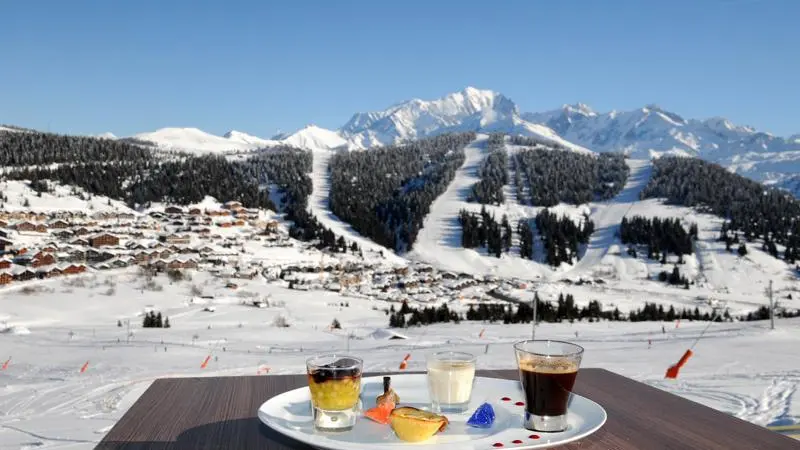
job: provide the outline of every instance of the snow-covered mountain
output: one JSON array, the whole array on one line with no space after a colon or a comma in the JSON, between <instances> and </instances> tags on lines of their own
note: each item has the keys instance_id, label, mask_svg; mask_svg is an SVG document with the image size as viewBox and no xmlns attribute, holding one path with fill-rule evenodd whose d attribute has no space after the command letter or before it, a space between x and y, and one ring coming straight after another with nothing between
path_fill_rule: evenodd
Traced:
<instances>
[{"instance_id":1,"label":"snow-covered mountain","mask_svg":"<svg viewBox=\"0 0 800 450\"><path fill-rule=\"evenodd\" d=\"M587 105L580 103L545 112L524 112L509 98L495 91L468 87L434 100L413 99L396 104L382 111L355 113L349 121L336 131L311 125L292 133L280 133L269 140L236 131L217 136L195 128L166 128L132 137L156 144L160 148L201 153L250 150L283 144L312 149L365 148L402 142L448 132L474 131L481 132L499 132L535 137L547 143L557 144L576 151L623 152L634 158L649 158L668 154L698 157L721 164L736 172L756 180L783 187L800 186L795 174L800 173L800 133L784 139L746 126L736 125L724 118L688 119L653 104L629 111L597 112Z\"/></svg>"},{"instance_id":2,"label":"snow-covered mountain","mask_svg":"<svg viewBox=\"0 0 800 450\"><path fill-rule=\"evenodd\" d=\"M564 106L560 109L541 113L524 113L523 117L532 122L544 124L566 139L596 151L621 151L635 158L647 158L667 154L673 154L698 157L721 164L740 174L761 181L780 184L786 178L800 171L800 142L795 138L782 138L744 126L735 125L726 119L719 117L701 120L685 118L654 105L649 105L632 111L599 113L582 104Z\"/></svg>"},{"instance_id":3,"label":"snow-covered mountain","mask_svg":"<svg viewBox=\"0 0 800 450\"><path fill-rule=\"evenodd\" d=\"M791 149L789 140L758 131L750 127L734 125L726 119L718 117L703 120L686 119L675 113L667 111L654 104L630 111L615 111L599 114L585 104L564 105L561 109L540 113L524 113L523 117L532 122L547 125L563 138L597 151L621 151L638 158L667 153L675 153L701 157L706 159L719 160L746 152L768 153L785 151Z\"/></svg>"},{"instance_id":4,"label":"snow-covered mountain","mask_svg":"<svg viewBox=\"0 0 800 450\"><path fill-rule=\"evenodd\" d=\"M258 148L267 147L275 144L275 142L269 139L265 139L242 132L234 130L231 130L223 135L224 138L237 143L242 143L242 144L255 146Z\"/></svg>"},{"instance_id":5,"label":"snow-covered mountain","mask_svg":"<svg viewBox=\"0 0 800 450\"><path fill-rule=\"evenodd\" d=\"M147 141L165 150L172 150L196 153L214 153L232 151L252 150L278 144L277 142L253 136L237 131L231 131L222 136L215 135L196 128L183 128L169 127L150 132L137 134L131 137L141 141Z\"/></svg>"},{"instance_id":6,"label":"snow-covered mountain","mask_svg":"<svg viewBox=\"0 0 800 450\"><path fill-rule=\"evenodd\" d=\"M576 150L586 150L580 146L562 139L550 128L523 119L516 104L508 98L493 91L468 87L462 90L431 101L413 99L395 105L383 111L356 113L338 132L355 146L364 148L379 145L395 144L404 140L421 138L447 132L474 131L484 132L501 131L508 133L536 137L546 142L557 144Z\"/></svg>"},{"instance_id":7,"label":"snow-covered mountain","mask_svg":"<svg viewBox=\"0 0 800 450\"><path fill-rule=\"evenodd\" d=\"M107 139L114 140L118 139L116 135L110 132L107 132L95 135L93 135L89 136L103 139Z\"/></svg>"},{"instance_id":8,"label":"snow-covered mountain","mask_svg":"<svg viewBox=\"0 0 800 450\"><path fill-rule=\"evenodd\" d=\"M281 143L301 148L328 150L348 147L348 141L343 138L339 133L313 125L307 126L300 130L285 137L280 141Z\"/></svg>"},{"instance_id":9,"label":"snow-covered mountain","mask_svg":"<svg viewBox=\"0 0 800 450\"><path fill-rule=\"evenodd\" d=\"M136 134L131 138L151 143L162 149L188 152L193 153L221 153L235 151L245 151L271 147L283 144L309 149L321 149L325 150L348 146L348 142L336 132L311 125L290 134L284 135L281 140L266 139L233 130L228 132L221 137L196 128L163 128L153 132Z\"/></svg>"}]
</instances>

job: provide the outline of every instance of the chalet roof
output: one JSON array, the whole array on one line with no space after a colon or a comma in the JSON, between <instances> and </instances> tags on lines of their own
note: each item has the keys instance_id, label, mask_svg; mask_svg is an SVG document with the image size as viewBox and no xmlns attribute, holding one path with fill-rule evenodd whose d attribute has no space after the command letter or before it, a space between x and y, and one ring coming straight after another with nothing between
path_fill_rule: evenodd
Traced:
<instances>
[{"instance_id":1,"label":"chalet roof","mask_svg":"<svg viewBox=\"0 0 800 450\"><path fill-rule=\"evenodd\" d=\"M51 265L41 266L35 269L36 274L37 273L46 273L50 272L54 270L63 271L56 265L58 264L49 264Z\"/></svg>"},{"instance_id":2,"label":"chalet roof","mask_svg":"<svg viewBox=\"0 0 800 450\"><path fill-rule=\"evenodd\" d=\"M35 273L32 269L26 266L14 265L11 266L10 270L11 274L15 276L28 272L33 273Z\"/></svg>"},{"instance_id":3,"label":"chalet roof","mask_svg":"<svg viewBox=\"0 0 800 450\"><path fill-rule=\"evenodd\" d=\"M119 237L112 233L103 231L105 232L99 232L87 238L90 239L94 239L99 238L105 236L110 236L115 238L119 238Z\"/></svg>"}]
</instances>

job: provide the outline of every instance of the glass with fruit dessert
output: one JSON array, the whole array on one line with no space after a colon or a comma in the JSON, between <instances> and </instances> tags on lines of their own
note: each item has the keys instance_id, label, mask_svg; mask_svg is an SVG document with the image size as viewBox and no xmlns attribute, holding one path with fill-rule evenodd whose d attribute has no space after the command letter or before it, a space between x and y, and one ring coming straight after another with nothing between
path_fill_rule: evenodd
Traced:
<instances>
[{"instance_id":1,"label":"glass with fruit dessert","mask_svg":"<svg viewBox=\"0 0 800 450\"><path fill-rule=\"evenodd\" d=\"M363 361L359 358L347 355L328 354L312 357L307 360L307 371L315 428L322 431L346 431L352 429L356 422L359 411L359 402Z\"/></svg>"},{"instance_id":2,"label":"glass with fruit dessert","mask_svg":"<svg viewBox=\"0 0 800 450\"><path fill-rule=\"evenodd\" d=\"M469 353L449 351L443 351L429 356L427 362L427 377L432 411L437 412L461 413L467 410L471 397L475 376L476 357Z\"/></svg>"}]
</instances>

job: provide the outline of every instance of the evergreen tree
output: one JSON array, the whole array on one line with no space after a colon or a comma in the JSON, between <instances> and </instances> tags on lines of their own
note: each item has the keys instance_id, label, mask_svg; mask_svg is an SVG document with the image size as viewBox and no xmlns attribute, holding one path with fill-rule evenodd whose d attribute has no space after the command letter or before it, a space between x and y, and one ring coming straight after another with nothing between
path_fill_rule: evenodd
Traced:
<instances>
[{"instance_id":1,"label":"evergreen tree","mask_svg":"<svg viewBox=\"0 0 800 450\"><path fill-rule=\"evenodd\" d=\"M748 252L746 247L744 243L741 243L738 248L737 252L740 257L746 256Z\"/></svg>"}]
</instances>

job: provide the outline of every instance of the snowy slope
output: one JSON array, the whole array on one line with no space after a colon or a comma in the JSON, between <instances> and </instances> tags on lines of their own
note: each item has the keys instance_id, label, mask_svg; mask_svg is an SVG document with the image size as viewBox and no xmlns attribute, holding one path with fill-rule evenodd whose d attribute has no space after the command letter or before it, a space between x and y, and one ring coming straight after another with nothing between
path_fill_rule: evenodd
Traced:
<instances>
[{"instance_id":1,"label":"snowy slope","mask_svg":"<svg viewBox=\"0 0 800 450\"><path fill-rule=\"evenodd\" d=\"M461 228L458 222L458 213L462 209L478 212L481 208L480 204L466 202L473 185L479 181L478 170L488 153L487 144L488 135L479 135L475 142L465 148L465 161L444 193L435 200L431 206L431 211L423 222L423 226L411 251L404 255L409 259L423 261L448 270L483 275L492 275L504 277L515 277L526 280L545 279L552 275L553 269L544 264L519 258L515 249L499 258L487 256L485 250L461 248ZM503 206L485 206L499 221L503 214L507 215L514 230L519 221L533 219L542 208L521 205L513 200L509 200ZM586 208L581 206L559 205L553 209L559 214L567 214L577 219Z\"/></svg>"},{"instance_id":2,"label":"snowy slope","mask_svg":"<svg viewBox=\"0 0 800 450\"><path fill-rule=\"evenodd\" d=\"M390 262L400 264L404 263L403 259L390 250L377 244L369 239L362 236L347 223L338 218L329 208L330 179L328 169L332 152L325 150L313 150L312 192L309 198L309 208L311 212L323 226L327 227L337 235L342 236L349 242L355 242L364 253L365 258L369 260L376 259L385 259Z\"/></svg>"},{"instance_id":3,"label":"snowy slope","mask_svg":"<svg viewBox=\"0 0 800 450\"><path fill-rule=\"evenodd\" d=\"M67 186L49 182L53 192L44 192L40 195L28 186L30 185L25 181L3 180L0 184L0 190L8 200L1 205L0 210L11 211L32 211L45 213L57 210L72 211L81 211L89 214L102 211L110 211L134 213L124 202L110 199L108 197L89 194L79 187Z\"/></svg>"},{"instance_id":4,"label":"snowy slope","mask_svg":"<svg viewBox=\"0 0 800 450\"><path fill-rule=\"evenodd\" d=\"M265 139L234 130L231 130L223 135L224 138L234 142L250 145L256 146L259 148L267 147L274 144L272 140Z\"/></svg>"},{"instance_id":5,"label":"snowy slope","mask_svg":"<svg viewBox=\"0 0 800 450\"><path fill-rule=\"evenodd\" d=\"M308 125L302 129L283 138L280 142L289 145L300 148L324 150L328 150L347 147L349 143L336 132L313 125Z\"/></svg>"},{"instance_id":6,"label":"snowy slope","mask_svg":"<svg viewBox=\"0 0 800 450\"><path fill-rule=\"evenodd\" d=\"M239 298L224 287L225 281L198 271L191 280L171 283L161 274L155 280L164 291L141 290L142 278L132 270L72 278L53 279L38 283L39 291L24 293L17 289L0 289L0 321L9 332L0 333L4 361L10 357L9 366L2 373L0 448L77 449L92 449L157 377L256 375L260 369L269 368L269 374L305 373L304 359L316 353L346 350L364 357L366 371L395 371L402 354L411 353L409 370L423 370L426 354L444 349L475 352L479 369L514 369L513 342L530 336L531 325L471 322L412 328L401 331L409 339L387 340L385 302L324 292L298 292L258 280L239 280L240 290L284 300L283 304L261 309L240 305ZM796 394L800 385L800 355L796 350L796 337L800 330L800 319L777 320L777 329L771 332L764 323L713 323L676 381L664 380L663 375L705 327L707 323L615 323L540 324L536 336L574 341L586 348L582 366L605 368L760 425L792 423L800 412L800 398ZM141 314L145 307L153 307L170 317L171 329L141 329ZM215 313L203 312L204 303L189 303L187 293L193 284L201 287L206 294L214 295ZM276 328L272 323L279 314L289 318L290 328ZM133 333L128 343L125 326L117 327L117 320L130 321ZM327 330L334 316L341 322L343 330ZM113 299L103 294L112 284L118 293ZM206 370L199 367L206 355L213 355ZM598 295L605 304L615 296ZM81 374L78 369L88 361L88 370ZM80 301L81 309L65 307ZM453 310L465 310L453 301ZM337 306L346 300L350 307Z\"/></svg>"},{"instance_id":7,"label":"snowy slope","mask_svg":"<svg viewBox=\"0 0 800 450\"><path fill-rule=\"evenodd\" d=\"M649 105L632 111L597 113L585 104L564 105L561 109L540 113L526 113L521 116L529 121L546 125L551 128L563 138L596 151L621 151L635 158L648 158L664 154L694 156L723 165L738 173L758 181L779 183L800 170L800 142L795 138L786 139L761 132L750 127L735 125L720 116L704 120L688 119L654 105Z\"/></svg>"},{"instance_id":8,"label":"snowy slope","mask_svg":"<svg viewBox=\"0 0 800 450\"><path fill-rule=\"evenodd\" d=\"M235 131L228 132L222 137L211 134L196 128L163 128L156 131L136 134L132 138L149 142L164 150L171 150L202 154L203 153L213 153L252 150L278 144L277 142L259 138Z\"/></svg>"},{"instance_id":9,"label":"snowy slope","mask_svg":"<svg viewBox=\"0 0 800 450\"><path fill-rule=\"evenodd\" d=\"M118 139L117 136L110 132L107 132L96 135L89 136L103 139L107 139L114 140Z\"/></svg>"},{"instance_id":10,"label":"snowy slope","mask_svg":"<svg viewBox=\"0 0 800 450\"><path fill-rule=\"evenodd\" d=\"M365 147L392 144L409 139L417 139L447 132L457 132L470 131L487 132L498 131L535 137L549 143L557 143L568 148L579 149L583 148L561 138L552 130L544 126L524 120L520 115L517 105L507 97L493 91L468 87L461 91L449 94L439 99L428 101L413 99L393 106L383 111L356 114L338 131L356 146Z\"/></svg>"}]
</instances>

